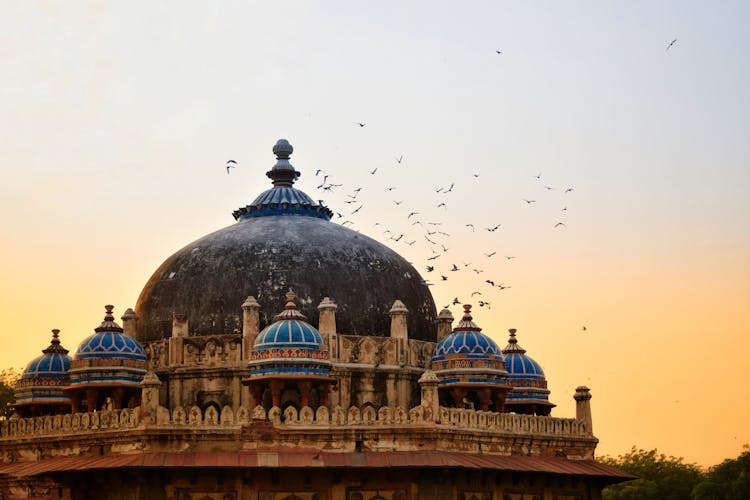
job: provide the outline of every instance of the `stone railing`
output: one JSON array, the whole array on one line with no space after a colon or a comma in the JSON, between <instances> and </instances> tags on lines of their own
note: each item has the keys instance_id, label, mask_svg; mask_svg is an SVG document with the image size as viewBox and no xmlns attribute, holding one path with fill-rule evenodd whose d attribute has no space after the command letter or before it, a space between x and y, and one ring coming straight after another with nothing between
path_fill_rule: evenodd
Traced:
<instances>
[{"instance_id":1,"label":"stone railing","mask_svg":"<svg viewBox=\"0 0 750 500\"><path fill-rule=\"evenodd\" d=\"M14 418L0 422L0 440L55 434L70 434L97 431L138 428L140 408L106 411L25 418Z\"/></svg>"},{"instance_id":2,"label":"stone railing","mask_svg":"<svg viewBox=\"0 0 750 500\"><path fill-rule=\"evenodd\" d=\"M381 407L378 411L369 405L361 408L354 406L347 409L338 406L331 410L326 407L320 407L315 411L306 406L298 410L291 406L282 411L276 406L267 411L260 405L251 411L242 406L236 411L227 405L220 411L211 405L203 412L197 405L190 408L177 407L171 410L159 406L152 422L142 421L139 408L30 418L11 419L0 423L0 441L26 436L38 436L60 434L74 434L135 428L147 424L170 428L193 427L235 427L251 425L253 421L268 421L277 426L290 429L307 426L320 427L359 426L433 426L437 428L451 428L523 435L539 435L584 437L591 436L584 423L576 419L487 412L472 410L439 407L439 422L430 414L427 407L417 406L408 411L402 408Z\"/></svg>"}]
</instances>

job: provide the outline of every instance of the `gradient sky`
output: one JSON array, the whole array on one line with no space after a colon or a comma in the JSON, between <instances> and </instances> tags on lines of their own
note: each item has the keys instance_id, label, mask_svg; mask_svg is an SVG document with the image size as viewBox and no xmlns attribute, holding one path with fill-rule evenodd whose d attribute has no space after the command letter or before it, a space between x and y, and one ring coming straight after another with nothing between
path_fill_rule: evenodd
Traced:
<instances>
[{"instance_id":1,"label":"gradient sky","mask_svg":"<svg viewBox=\"0 0 750 500\"><path fill-rule=\"evenodd\" d=\"M72 351L101 322L104 303L115 303L118 316L135 303L142 286L162 261L190 241L234 222L231 213L271 185L264 174L274 163L271 147L282 136L296 147L291 161L302 174L297 186L342 214L360 231L396 249L430 280L438 308L455 298L475 302L475 321L498 343L505 346L508 328L517 327L519 342L545 368L557 416L574 416L574 387L590 385L599 454L621 454L635 444L709 465L737 455L750 439L750 392L747 387L750 319L750 5L745 2L273 2L42 2L1 1L0 6L0 225L0 342L0 366L21 368L48 345L51 328L61 328L63 345ZM425 272L430 246L405 216L413 210L451 236L436 235L449 251L436 260L436 272ZM319 168L344 187L325 193L317 189ZM363 209L354 216L346 194L360 186ZM383 228L407 235L399 242L388 240ZM511 287L502 291L483 282L487 278ZM229 176L223 167L229 158L239 163ZM447 196L434 190L456 184ZM481 229L501 223L495 233ZM481 297L491 308L476 306Z\"/></svg>"}]
</instances>

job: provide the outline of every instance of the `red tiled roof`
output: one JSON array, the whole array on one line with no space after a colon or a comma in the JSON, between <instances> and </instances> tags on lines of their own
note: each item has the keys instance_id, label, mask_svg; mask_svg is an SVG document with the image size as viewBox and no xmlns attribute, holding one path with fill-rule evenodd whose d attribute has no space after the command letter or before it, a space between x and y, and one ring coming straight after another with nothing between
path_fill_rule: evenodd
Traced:
<instances>
[{"instance_id":1,"label":"red tiled roof","mask_svg":"<svg viewBox=\"0 0 750 500\"><path fill-rule=\"evenodd\" d=\"M415 467L460 468L591 476L622 480L635 479L633 475L615 468L589 460L573 460L562 457L546 456L510 456L429 451L403 452L326 452L308 449L289 449L280 447L266 450L232 452L199 452L151 453L124 455L57 457L37 461L0 464L0 475L33 476L47 473L129 468L190 468L194 467L241 468L264 468L268 467L291 468L323 467L328 468L402 468Z\"/></svg>"}]
</instances>

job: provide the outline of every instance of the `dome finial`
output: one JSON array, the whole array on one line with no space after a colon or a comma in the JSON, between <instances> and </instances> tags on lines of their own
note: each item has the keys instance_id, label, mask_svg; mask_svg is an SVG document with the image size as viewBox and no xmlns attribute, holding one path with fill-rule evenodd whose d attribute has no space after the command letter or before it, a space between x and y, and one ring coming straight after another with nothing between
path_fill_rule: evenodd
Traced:
<instances>
[{"instance_id":1,"label":"dome finial","mask_svg":"<svg viewBox=\"0 0 750 500\"><path fill-rule=\"evenodd\" d=\"M61 343L59 337L60 329L52 329L52 337L51 341L50 346L41 351L45 354L56 353L67 354L69 351L61 346Z\"/></svg>"},{"instance_id":2,"label":"dome finial","mask_svg":"<svg viewBox=\"0 0 750 500\"><path fill-rule=\"evenodd\" d=\"M527 351L519 345L516 336L517 329L512 328L508 330L510 335L509 337L508 344L502 351L504 354L509 353L518 353L523 354Z\"/></svg>"},{"instance_id":3,"label":"dome finial","mask_svg":"<svg viewBox=\"0 0 750 500\"><path fill-rule=\"evenodd\" d=\"M114 316L113 312L114 306L112 305L105 305L106 314L103 321L99 327L95 328L95 332L106 331L123 332L122 327L114 321Z\"/></svg>"},{"instance_id":4,"label":"dome finial","mask_svg":"<svg viewBox=\"0 0 750 500\"><path fill-rule=\"evenodd\" d=\"M306 316L299 311L295 302L296 297L296 293L290 288L288 292L285 295L287 301L283 311L275 317L276 321L284 319L292 319L305 321L307 320Z\"/></svg>"},{"instance_id":5,"label":"dome finial","mask_svg":"<svg viewBox=\"0 0 750 500\"><path fill-rule=\"evenodd\" d=\"M277 161L273 168L265 174L272 179L274 186L292 186L295 180L301 175L289 162L289 158L293 151L292 145L285 139L279 139L273 148L273 153L277 156Z\"/></svg>"},{"instance_id":6,"label":"dome finial","mask_svg":"<svg viewBox=\"0 0 750 500\"><path fill-rule=\"evenodd\" d=\"M454 331L459 330L466 330L481 331L481 329L478 325L474 323L471 313L472 304L463 304L464 312L463 316L456 327L455 326Z\"/></svg>"}]
</instances>

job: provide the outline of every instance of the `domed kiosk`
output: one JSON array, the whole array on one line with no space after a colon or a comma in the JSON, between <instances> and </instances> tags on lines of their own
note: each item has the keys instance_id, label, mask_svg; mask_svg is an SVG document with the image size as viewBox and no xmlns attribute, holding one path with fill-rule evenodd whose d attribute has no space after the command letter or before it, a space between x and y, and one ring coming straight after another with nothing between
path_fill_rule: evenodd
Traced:
<instances>
[{"instance_id":1,"label":"domed kiosk","mask_svg":"<svg viewBox=\"0 0 750 500\"><path fill-rule=\"evenodd\" d=\"M62 346L59 339L59 330L55 328L52 332L52 339L49 346L42 351L42 355L29 362L22 374L21 378L16 385L14 393L16 402L14 406L17 413L23 416L33 416L66 413L70 408L70 398L63 392L63 388L68 384L68 371L70 367L71 358L67 355L69 351Z\"/></svg>"},{"instance_id":2,"label":"domed kiosk","mask_svg":"<svg viewBox=\"0 0 750 500\"><path fill-rule=\"evenodd\" d=\"M502 411L507 392L511 389L507 382L508 375L505 369L503 357L497 344L485 334L481 333L481 329L473 322L471 314L471 305L465 303L463 317L451 334L442 340L435 348L431 366L439 381L439 391L441 405L462 408L466 406L484 411Z\"/></svg>"},{"instance_id":3,"label":"domed kiosk","mask_svg":"<svg viewBox=\"0 0 750 500\"><path fill-rule=\"evenodd\" d=\"M294 148L283 138L272 148L278 161L266 175L273 180L273 187L262 193L249 205L234 212L236 223L191 243L167 259L154 273L143 289L135 308L139 318L137 337L141 342L170 338L173 318L175 314L188 322L191 336L230 334L241 329L240 299L252 294L262 305L259 312L261 324L269 324L283 304L279 300L281 291L293 286L299 299L301 312L314 324L318 321L317 301L322 297L331 297L337 304L337 326L343 334L386 336L388 331L388 313L394 298L401 298L409 310L408 326L411 338L435 342L436 336L433 321L437 313L430 291L415 268L393 250L367 236L330 221L332 211L292 186L300 174L288 161Z\"/></svg>"},{"instance_id":4,"label":"domed kiosk","mask_svg":"<svg viewBox=\"0 0 750 500\"><path fill-rule=\"evenodd\" d=\"M541 366L533 359L526 354L526 350L519 345L516 338L516 329L509 329L510 335L507 346L502 350L505 360L505 364L508 375L508 380L513 389L508 395L506 401L506 407L508 411L525 414L549 415L552 408L556 406L548 400L550 392L547 388L547 381Z\"/></svg>"}]
</instances>

